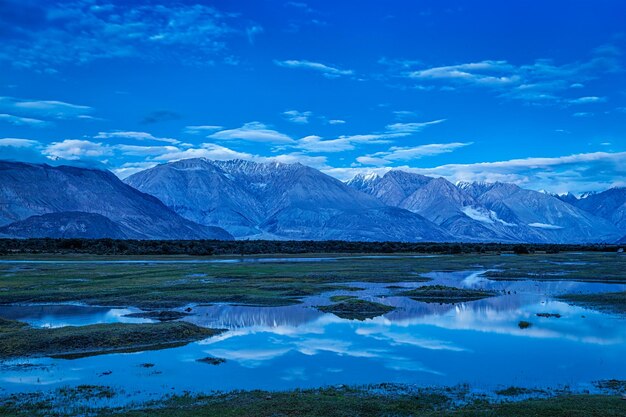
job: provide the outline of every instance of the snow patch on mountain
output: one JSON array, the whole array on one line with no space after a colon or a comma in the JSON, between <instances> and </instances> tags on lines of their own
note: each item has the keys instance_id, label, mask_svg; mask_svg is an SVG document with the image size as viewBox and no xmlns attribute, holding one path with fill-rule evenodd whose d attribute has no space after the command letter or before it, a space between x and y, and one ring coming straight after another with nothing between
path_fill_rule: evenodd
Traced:
<instances>
[{"instance_id":1,"label":"snow patch on mountain","mask_svg":"<svg viewBox=\"0 0 626 417\"><path fill-rule=\"evenodd\" d=\"M460 209L469 217L474 220L490 224L499 223L503 225L512 227L517 225L509 223L499 218L498 217L496 212L487 209L483 207L475 206L466 206Z\"/></svg>"},{"instance_id":2,"label":"snow patch on mountain","mask_svg":"<svg viewBox=\"0 0 626 417\"><path fill-rule=\"evenodd\" d=\"M528 226L542 229L553 229L551 230L563 229L563 227L551 224L541 223L537 223L532 223L528 224Z\"/></svg>"}]
</instances>

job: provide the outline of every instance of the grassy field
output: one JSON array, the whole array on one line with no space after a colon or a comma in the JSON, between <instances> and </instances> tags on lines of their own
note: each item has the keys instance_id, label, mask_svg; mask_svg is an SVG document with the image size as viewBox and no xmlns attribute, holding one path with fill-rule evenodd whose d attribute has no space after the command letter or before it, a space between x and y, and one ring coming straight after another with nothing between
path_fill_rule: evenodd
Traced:
<instances>
[{"instance_id":1,"label":"grassy field","mask_svg":"<svg viewBox=\"0 0 626 417\"><path fill-rule=\"evenodd\" d=\"M468 396L453 389L432 390L426 389L407 392L396 392L394 387L390 390L385 386L366 389L345 387L281 392L254 391L225 393L206 396L178 396L135 408L94 409L86 405L67 406L70 404L81 404L80 398L108 398L114 395L107 387L89 386L81 386L58 392L44 400L37 395L12 397L0 405L0 415L7 416L92 415L102 417L140 417L147 416L162 417L260 416L322 416L335 417L358 416L363 417L388 416L511 417L623 417L626 413L626 402L618 395L562 395L550 398L524 400L517 402Z\"/></svg>"},{"instance_id":2,"label":"grassy field","mask_svg":"<svg viewBox=\"0 0 626 417\"><path fill-rule=\"evenodd\" d=\"M189 323L182 322L147 324L124 324L120 323L104 324L77 327L69 326L60 328L48 329L33 328L21 322L0 319L0 360L14 357L43 356L51 355L68 358L118 352L153 350L163 348L168 348L207 338L220 332L220 330L202 328Z\"/></svg>"},{"instance_id":3,"label":"grassy field","mask_svg":"<svg viewBox=\"0 0 626 417\"><path fill-rule=\"evenodd\" d=\"M566 294L558 298L566 302L609 312L615 312L623 314L626 314L626 292L616 292L612 293L584 294Z\"/></svg>"},{"instance_id":4,"label":"grassy field","mask_svg":"<svg viewBox=\"0 0 626 417\"><path fill-rule=\"evenodd\" d=\"M570 253L503 256L495 254L448 255L431 257L394 256L364 257L335 255L337 260L320 262L218 263L105 263L116 259L146 261L186 261L219 259L211 257L195 258L183 256L151 257L54 256L71 263L0 263L0 303L77 302L95 305L130 306L154 310L139 314L166 321L154 324L108 324L52 329L36 329L19 322L0 319L0 359L21 356L57 355L68 358L105 353L166 348L209 337L219 331L172 320L181 316L166 310L188 304L221 302L265 306L297 304L301 298L335 289L350 289L357 282L386 283L400 295L433 302L457 302L473 300L494 295L489 293L428 286L420 291L405 291L394 283L409 281L423 282L425 273L437 271L491 270L487 273L491 279L572 280L603 283L626 283L626 256L610 253ZM586 416L626 416L626 403L616 391L613 395L568 395L512 402L511 400L536 395L514 387L503 389L497 401L480 398L459 402L453 393L429 390L410 393L341 388L278 392L249 391L196 397L184 396L166 398L138 409L83 409L80 401L115 396L109 388L86 385L55 392L51 399L25 394L0 400L0 415L65 415L91 414L101 416L372 416ZM319 308L345 318L356 319L377 316L393 308L340 294L330 299L332 305ZM605 294L572 294L562 297L564 301L622 313L626 313L626 293ZM44 260L50 257L21 255L0 260ZM59 401L72 405L59 410ZM207 364L221 359L208 357Z\"/></svg>"},{"instance_id":5,"label":"grassy field","mask_svg":"<svg viewBox=\"0 0 626 417\"><path fill-rule=\"evenodd\" d=\"M44 264L0 264L0 304L24 302L61 302L78 301L95 305L135 306L142 308L170 308L192 303L224 302L255 305L285 305L298 303L301 297L335 289L345 289L348 282L393 282L424 280L420 275L432 271L451 271L493 269L488 275L493 279L511 279L574 280L594 282L625 282L626 256L610 253L591 253L575 254L561 253L557 254L537 254L518 256L501 256L496 254L474 255L448 255L432 257L378 257L360 258L339 256L336 261L301 263L278 262L268 263L198 263L164 264L153 263L125 264L92 263ZM194 260L189 257L125 257L124 260ZM55 257L61 260L92 260L105 261L120 258L85 256ZM19 258L3 257L6 261ZM33 260L48 258L28 257Z\"/></svg>"}]
</instances>

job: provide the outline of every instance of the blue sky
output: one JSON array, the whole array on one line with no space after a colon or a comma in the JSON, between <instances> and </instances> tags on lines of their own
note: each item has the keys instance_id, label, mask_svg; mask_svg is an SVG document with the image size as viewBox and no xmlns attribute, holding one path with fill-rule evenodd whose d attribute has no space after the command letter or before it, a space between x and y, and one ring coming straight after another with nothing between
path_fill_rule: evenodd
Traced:
<instances>
[{"instance_id":1,"label":"blue sky","mask_svg":"<svg viewBox=\"0 0 626 417\"><path fill-rule=\"evenodd\" d=\"M101 165L123 177L155 164L189 157L294 162L310 165L343 180L361 172L383 172L394 167L457 180L510 181L528 188L578 193L626 184L626 30L624 1L373 1L288 1L280 0L178 2L74 0L70 1L0 0L0 158L28 161Z\"/></svg>"}]
</instances>

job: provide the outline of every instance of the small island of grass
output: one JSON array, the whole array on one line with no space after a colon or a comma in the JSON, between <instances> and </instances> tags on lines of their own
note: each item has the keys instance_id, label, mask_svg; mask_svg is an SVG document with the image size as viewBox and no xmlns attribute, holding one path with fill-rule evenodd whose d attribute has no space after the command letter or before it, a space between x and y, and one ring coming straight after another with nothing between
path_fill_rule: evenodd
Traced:
<instances>
[{"instance_id":1,"label":"small island of grass","mask_svg":"<svg viewBox=\"0 0 626 417\"><path fill-rule=\"evenodd\" d=\"M209 357L201 358L196 360L196 362L205 363L205 364L214 365L219 365L227 361L225 360L227 359L217 357L213 357L211 356Z\"/></svg>"},{"instance_id":2,"label":"small island of grass","mask_svg":"<svg viewBox=\"0 0 626 417\"><path fill-rule=\"evenodd\" d=\"M363 320L383 315L395 309L394 307L379 303L356 299L347 299L344 301L326 306L317 306L316 308L321 311L328 313L331 313L343 319L354 320Z\"/></svg>"},{"instance_id":3,"label":"small island of grass","mask_svg":"<svg viewBox=\"0 0 626 417\"><path fill-rule=\"evenodd\" d=\"M566 302L612 313L626 314L626 292L614 292L612 293L578 294L567 294L557 297Z\"/></svg>"},{"instance_id":4,"label":"small island of grass","mask_svg":"<svg viewBox=\"0 0 626 417\"><path fill-rule=\"evenodd\" d=\"M48 329L33 328L24 323L0 318L0 359L19 357L44 356L51 356L69 359L79 357L118 352L161 349L185 344L210 337L223 331L221 330L203 328L190 323L182 322L157 323L149 324L126 324L122 323L100 324L76 327L72 326Z\"/></svg>"},{"instance_id":5,"label":"small island of grass","mask_svg":"<svg viewBox=\"0 0 626 417\"><path fill-rule=\"evenodd\" d=\"M400 295L406 296L417 301L429 303L453 303L474 301L494 296L496 293L491 291L467 289L438 285L429 285L420 287L400 293Z\"/></svg>"},{"instance_id":6,"label":"small island of grass","mask_svg":"<svg viewBox=\"0 0 626 417\"><path fill-rule=\"evenodd\" d=\"M162 322L178 320L191 314L188 313L170 310L156 310L152 311L148 311L135 313L126 314L125 317L138 318L143 318L155 320Z\"/></svg>"}]
</instances>

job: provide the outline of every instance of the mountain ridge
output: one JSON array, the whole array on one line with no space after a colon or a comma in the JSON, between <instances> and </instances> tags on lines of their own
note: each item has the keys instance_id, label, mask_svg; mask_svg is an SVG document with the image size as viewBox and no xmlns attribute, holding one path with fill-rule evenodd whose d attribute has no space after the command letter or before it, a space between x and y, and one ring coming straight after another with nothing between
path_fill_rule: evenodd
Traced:
<instances>
[{"instance_id":1,"label":"mountain ridge","mask_svg":"<svg viewBox=\"0 0 626 417\"><path fill-rule=\"evenodd\" d=\"M221 228L200 226L176 214L155 197L141 192L125 184L109 171L71 166L55 166L17 162L0 161L0 226L6 226L32 217L56 213L90 213L102 216L118 226L128 238L143 239L232 239L231 235ZM100 219L96 221L93 215L90 220L95 221L101 226L109 223ZM22 223L12 225L16 230L28 224ZM43 219L33 218L30 222L32 226ZM119 233L118 229L110 231L112 235ZM68 220L67 214L64 221Z\"/></svg>"},{"instance_id":2,"label":"mountain ridge","mask_svg":"<svg viewBox=\"0 0 626 417\"><path fill-rule=\"evenodd\" d=\"M248 217L256 222L248 224L250 230L242 232L243 224L225 224L222 219L216 219L220 225L239 237L254 238L255 234L295 239L392 240L407 241L426 240L441 241L454 239L451 235L417 214L393 210L373 197L349 187L344 183L313 168L300 164L285 164L276 162L260 163L239 160L221 161L212 161L204 159L194 159L163 164L130 176L125 181L132 186L162 199L174 210L181 206L189 209L188 217L198 219L201 207L206 207L210 210L221 210L231 214L240 211L240 206L224 200L223 196L232 194L231 190L240 189L236 194L251 198L253 216ZM188 187L192 183L202 184L198 189L205 189L209 183L223 184L220 195L199 193ZM182 179L175 185L167 182L175 179L172 171L181 172L179 166L188 164L200 169L186 170ZM164 190L175 188L187 190L176 195L175 203Z\"/></svg>"},{"instance_id":3,"label":"mountain ridge","mask_svg":"<svg viewBox=\"0 0 626 417\"><path fill-rule=\"evenodd\" d=\"M258 162L239 160L220 161L203 158L193 158L162 164L139 172L121 181L108 170L69 166L0 161L0 236L103 237L150 239L230 239L234 236L247 239L265 239L436 242L445 241L555 243L603 243L619 241L626 231L626 188L616 188L578 198L572 195L558 195L528 190L511 183L461 182L453 184L441 177L437 178L393 169L383 175L360 174L344 182L300 163Z\"/></svg>"}]
</instances>

